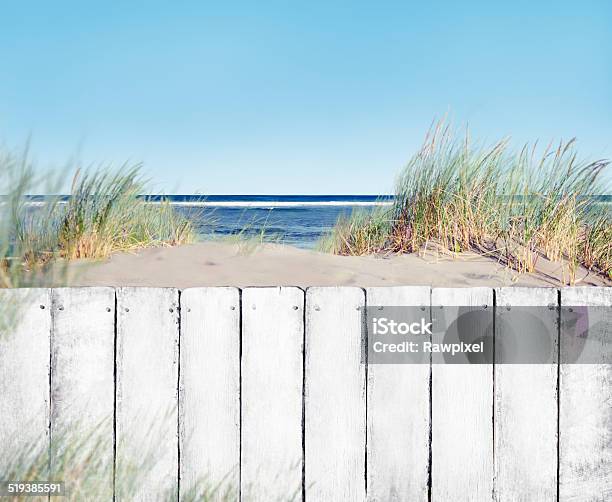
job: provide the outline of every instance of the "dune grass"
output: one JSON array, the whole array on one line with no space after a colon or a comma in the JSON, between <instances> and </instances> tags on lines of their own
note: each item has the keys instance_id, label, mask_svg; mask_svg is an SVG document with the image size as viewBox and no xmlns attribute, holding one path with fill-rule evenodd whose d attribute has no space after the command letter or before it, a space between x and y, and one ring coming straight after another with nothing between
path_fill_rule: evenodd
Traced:
<instances>
[{"instance_id":1,"label":"dune grass","mask_svg":"<svg viewBox=\"0 0 612 502\"><path fill-rule=\"evenodd\" d=\"M27 153L17 154L3 152L0 157L0 287L36 286L36 280L54 263L83 258L100 259L116 252L127 251L156 246L173 246L191 242L196 238L191 221L177 212L167 201L149 202L142 195L147 193L147 180L142 176L140 166L125 165L118 169L106 168L76 170L68 199L62 200L58 197L47 197L34 208L27 195L39 191L55 193L62 182L61 176L52 176L47 173L45 178L37 178L35 170L28 160Z\"/></svg>"},{"instance_id":2,"label":"dune grass","mask_svg":"<svg viewBox=\"0 0 612 502\"><path fill-rule=\"evenodd\" d=\"M60 255L68 259L85 258L104 258L117 251L126 251L155 246L172 246L190 242L194 239L194 235L191 222L178 214L167 201L151 204L139 196L147 191L146 183L140 174L140 167L123 166L119 171L102 170L84 173L77 171L73 181L71 193L65 209L58 211L57 225Z\"/></svg>"},{"instance_id":3,"label":"dune grass","mask_svg":"<svg viewBox=\"0 0 612 502\"><path fill-rule=\"evenodd\" d=\"M0 445L0 468L5 480L16 480L28 482L41 482L47 480L64 483L65 496L60 500L81 501L114 500L114 493L122 500L135 500L143 488L147 489L152 479L166 485L154 500L161 501L177 501L176 485L170 480L156 480L154 476L159 461L154 450L155 443L147 445L132 458L115 463L108 450L112 448L112 422L110 418L100 422L95 429L87 429L77 422L54 432L50 449L48 441L31 441L17 445ZM213 481L204 476L182 491L181 502L220 502L237 500L238 488L235 484L236 475L229 473L224 479ZM23 497L7 497L6 500L23 500ZM43 500L39 497L31 500Z\"/></svg>"},{"instance_id":4,"label":"dune grass","mask_svg":"<svg viewBox=\"0 0 612 502\"><path fill-rule=\"evenodd\" d=\"M373 254L387 251L386 244L391 228L391 218L388 209L375 208L371 211L360 209L355 211L349 216L344 215L340 217L329 235L325 235L321 240L318 247L321 251L344 255L362 255Z\"/></svg>"},{"instance_id":5,"label":"dune grass","mask_svg":"<svg viewBox=\"0 0 612 502\"><path fill-rule=\"evenodd\" d=\"M578 265L612 279L612 216L609 207L598 202L596 196L611 192L602 174L610 166L608 161L584 161L577 156L574 140L546 148L538 155L538 145L526 145L516 153L511 150L506 139L489 146L479 146L471 141L468 134L460 138L450 126L441 121L429 132L421 149L409 162L397 178L394 203L390 208L367 213L359 212L347 219L340 220L324 247L337 254L356 255L375 253L419 253L432 242L454 253L473 251L494 255L509 267L521 273L533 272L541 256L563 264L564 282L575 283Z\"/></svg>"},{"instance_id":6,"label":"dune grass","mask_svg":"<svg viewBox=\"0 0 612 502\"><path fill-rule=\"evenodd\" d=\"M26 273L26 263L31 262L34 256L43 256L47 253L52 254L52 250L56 248L57 240L51 233L47 232L49 217L55 204L55 200L50 200L41 210L40 217L35 219L29 217L26 196L33 189L42 185L42 181L36 178L33 168L28 160L27 152L19 153L0 151L0 287L15 287L31 285Z\"/></svg>"},{"instance_id":7,"label":"dune grass","mask_svg":"<svg viewBox=\"0 0 612 502\"><path fill-rule=\"evenodd\" d=\"M239 254L248 255L253 253L264 244L273 244L282 245L284 242L284 235L280 233L271 231L269 229L271 225L270 218L273 214L271 208L267 213L265 217L247 219L248 215L246 209L242 214L238 223L238 230L230 234L222 235L213 233L209 235L209 240L231 244L237 247Z\"/></svg>"}]
</instances>

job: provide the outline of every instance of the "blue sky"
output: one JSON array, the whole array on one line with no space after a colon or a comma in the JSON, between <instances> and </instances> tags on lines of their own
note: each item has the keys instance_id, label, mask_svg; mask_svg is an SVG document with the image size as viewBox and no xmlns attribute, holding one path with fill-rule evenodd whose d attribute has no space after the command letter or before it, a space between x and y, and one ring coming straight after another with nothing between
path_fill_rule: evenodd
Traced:
<instances>
[{"instance_id":1,"label":"blue sky","mask_svg":"<svg viewBox=\"0 0 612 502\"><path fill-rule=\"evenodd\" d=\"M3 2L0 14L0 142L11 147L22 145L31 135L33 157L41 167L59 166L75 155L85 163L143 161L157 191L169 193L381 193L390 191L396 173L419 145L432 119L450 111L455 123L469 123L473 135L487 141L510 134L515 142L578 137L580 150L588 158L612 157L612 3L606 0L575 2L356 2L213 2Z\"/></svg>"}]
</instances>

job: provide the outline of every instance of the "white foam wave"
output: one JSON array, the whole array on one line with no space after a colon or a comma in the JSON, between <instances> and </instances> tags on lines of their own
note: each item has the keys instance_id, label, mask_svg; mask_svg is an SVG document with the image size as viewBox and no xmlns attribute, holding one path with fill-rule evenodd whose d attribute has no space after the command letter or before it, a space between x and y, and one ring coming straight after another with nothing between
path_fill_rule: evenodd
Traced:
<instances>
[{"instance_id":1,"label":"white foam wave","mask_svg":"<svg viewBox=\"0 0 612 502\"><path fill-rule=\"evenodd\" d=\"M262 208L307 207L327 207L331 206L348 207L361 207L388 206L393 203L390 201L209 201L203 200L201 201L169 201L170 205L176 206L193 207L220 207L253 208ZM29 201L25 205L35 207L44 206L48 202L40 201ZM149 201L150 204L161 204L163 201ZM58 201L59 204L66 204L66 201Z\"/></svg>"},{"instance_id":2,"label":"white foam wave","mask_svg":"<svg viewBox=\"0 0 612 502\"><path fill-rule=\"evenodd\" d=\"M170 205L183 206L220 207L235 207L258 208L295 207L311 207L334 206L387 206L393 203L389 201L207 201L170 201Z\"/></svg>"}]
</instances>

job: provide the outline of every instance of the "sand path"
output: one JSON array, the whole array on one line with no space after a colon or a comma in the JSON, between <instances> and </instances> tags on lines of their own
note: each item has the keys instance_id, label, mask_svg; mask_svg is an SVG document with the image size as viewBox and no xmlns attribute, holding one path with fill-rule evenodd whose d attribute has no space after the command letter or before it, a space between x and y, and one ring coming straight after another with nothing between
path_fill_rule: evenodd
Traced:
<instances>
[{"instance_id":1,"label":"sand path","mask_svg":"<svg viewBox=\"0 0 612 502\"><path fill-rule=\"evenodd\" d=\"M147 249L134 254L124 253L115 255L108 260L94 263L76 262L70 265L69 285L96 286L153 286L157 287L236 286L240 287L278 285L313 286L340 285L349 286L422 285L457 287L480 286L559 286L562 273L560 265L540 259L538 273L518 275L493 259L466 252L457 258L431 253L423 257L412 255L383 257L344 257L273 244L257 245L242 243L205 242L181 247ZM581 268L578 285L611 285L607 281Z\"/></svg>"}]
</instances>

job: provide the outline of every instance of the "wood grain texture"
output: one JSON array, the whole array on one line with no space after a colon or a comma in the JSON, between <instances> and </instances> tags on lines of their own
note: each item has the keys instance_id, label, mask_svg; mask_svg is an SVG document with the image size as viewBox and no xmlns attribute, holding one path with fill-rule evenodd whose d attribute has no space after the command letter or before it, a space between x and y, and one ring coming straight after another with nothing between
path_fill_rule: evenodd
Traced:
<instances>
[{"instance_id":1,"label":"wood grain texture","mask_svg":"<svg viewBox=\"0 0 612 502\"><path fill-rule=\"evenodd\" d=\"M368 412L367 441L367 499L373 502L402 501L426 501L428 496L429 443L430 364L370 364L368 368L367 389ZM366 299L368 306L422 306L426 308L422 315L429 317L430 288L418 286L408 287L386 287L366 288Z\"/></svg>"},{"instance_id":2,"label":"wood grain texture","mask_svg":"<svg viewBox=\"0 0 612 502\"><path fill-rule=\"evenodd\" d=\"M469 365L465 364L435 364L436 355L433 355L432 373L432 500L473 501L492 500L493 488L493 385L492 364ZM453 306L471 306L470 311L481 312L483 317L493 319L493 291L489 288L433 288L432 293L432 316L434 324L433 341L441 341L446 330L452 333L453 324L460 312ZM472 331L482 329L482 325L461 327L475 336L480 335Z\"/></svg>"},{"instance_id":3,"label":"wood grain texture","mask_svg":"<svg viewBox=\"0 0 612 502\"><path fill-rule=\"evenodd\" d=\"M609 363L611 335L608 329L606 335L607 341L599 347L601 352L601 364L568 364L570 337L561 336L559 444L559 501L597 501L612 500L612 367ZM595 288L578 287L561 289L561 306L612 306L612 288ZM562 309L562 325L568 321L567 317L568 312ZM589 328L593 328L593 320L589 318ZM608 324L612 321L608 310Z\"/></svg>"},{"instance_id":4,"label":"wood grain texture","mask_svg":"<svg viewBox=\"0 0 612 502\"><path fill-rule=\"evenodd\" d=\"M35 449L43 455L49 444L49 423L50 391L49 387L50 355L51 305L50 290L46 289L0 290L1 310L3 329L0 333L0 472L6 472L7 465L20 453L31 445L35 445ZM27 500L46 500L46 498L35 497ZM47 475L43 470L42 475Z\"/></svg>"},{"instance_id":5,"label":"wood grain texture","mask_svg":"<svg viewBox=\"0 0 612 502\"><path fill-rule=\"evenodd\" d=\"M549 288L498 288L496 292L495 425L495 491L497 500L527 500L549 501L556 500L557 480L557 372L558 330L557 290ZM501 344L511 345L530 342L519 339L526 335L550 338L551 364L507 364L502 358ZM522 306L543 306L536 317L532 311L521 310ZM521 330L523 321L518 321L517 316L524 316L527 329Z\"/></svg>"},{"instance_id":6,"label":"wood grain texture","mask_svg":"<svg viewBox=\"0 0 612 502\"><path fill-rule=\"evenodd\" d=\"M241 378L242 385L241 476L241 493L243 501L262 500L286 500L294 496L300 497L302 482L302 422L304 311L304 294L301 289L292 287L275 288L248 288L243 290L242 299L243 312Z\"/></svg>"},{"instance_id":7,"label":"wood grain texture","mask_svg":"<svg viewBox=\"0 0 612 502\"><path fill-rule=\"evenodd\" d=\"M211 500L237 500L239 491L240 428L240 293L237 288L189 288L181 293L180 384L180 396L179 400L181 493L186 494L204 478L210 485L221 487Z\"/></svg>"},{"instance_id":8,"label":"wood grain texture","mask_svg":"<svg viewBox=\"0 0 612 502\"><path fill-rule=\"evenodd\" d=\"M117 452L117 500L151 501L159 499L162 494L172 500L177 498L178 467L177 412L179 321L178 304L178 290L169 288L119 288L117 292L117 352L116 357L117 377L116 416ZM127 488L121 476L132 466L147 466L146 474L139 480L139 485L135 493L127 497L125 493Z\"/></svg>"},{"instance_id":9,"label":"wood grain texture","mask_svg":"<svg viewBox=\"0 0 612 502\"><path fill-rule=\"evenodd\" d=\"M554 500L559 489L559 501L612 501L612 375L609 340L588 336L585 343L598 343L592 364L572 364L571 340L560 339L561 364L495 365L457 365L435 364L370 365L366 372L361 360L363 291L357 288L310 288L306 295L298 288L277 288L246 288L241 299L236 288L200 288L183 291L181 316L177 289L118 288L116 326L113 288L0 290L1 315L16 311L16 324L0 335L0 469L18 451L34 440L43 454L60 432L75 423L87 428L103 423L97 434L103 438L102 456L112 456L113 430L103 420L116 405L117 500L175 500L202 478L240 487L242 501L302 499L302 472L307 500L416 501L428 499L428 474L431 466L431 501ZM450 331L459 306L469 306L484 319L493 319L491 288L449 289L431 290L435 342ZM428 305L429 288L424 287L368 288L364 301L369 305ZM556 303L555 289L499 288L497 294L498 307ZM562 306L612 306L611 288L566 288L561 291ZM145 473L132 488L124 483L130 467ZM496 317L497 339L500 343L511 331ZM542 319L555 332L558 314L552 310ZM488 335L482 324L467 324L478 335ZM561 310L562 326L570 324L568 311ZM429 420L429 376L431 371L431 424ZM113 482L107 470L102 479L110 488ZM601 320L589 316L592 326ZM557 444L559 458L557 486Z\"/></svg>"},{"instance_id":10,"label":"wood grain texture","mask_svg":"<svg viewBox=\"0 0 612 502\"><path fill-rule=\"evenodd\" d=\"M305 411L305 480L307 500L322 501L350 500L356 502L365 501L365 466L366 420L365 382L366 366L361 362L362 348L362 320L365 296L361 288L340 287L342 288L308 288L306 300Z\"/></svg>"},{"instance_id":11,"label":"wood grain texture","mask_svg":"<svg viewBox=\"0 0 612 502\"><path fill-rule=\"evenodd\" d=\"M53 326L51 337L51 444L52 448L51 475L55 472L56 455L61 455L67 437L77 434L91 438L85 448L96 449L96 458L99 463L99 486L104 492L103 499L112 500L113 488L113 445L114 369L115 307L115 291L111 288L61 288L52 290Z\"/></svg>"}]
</instances>

